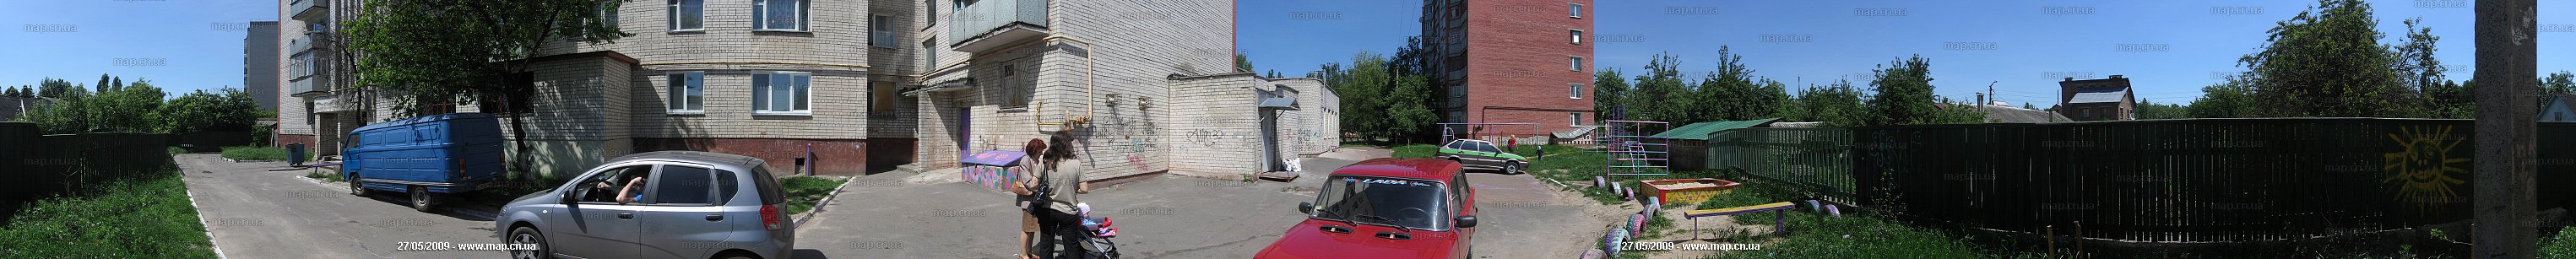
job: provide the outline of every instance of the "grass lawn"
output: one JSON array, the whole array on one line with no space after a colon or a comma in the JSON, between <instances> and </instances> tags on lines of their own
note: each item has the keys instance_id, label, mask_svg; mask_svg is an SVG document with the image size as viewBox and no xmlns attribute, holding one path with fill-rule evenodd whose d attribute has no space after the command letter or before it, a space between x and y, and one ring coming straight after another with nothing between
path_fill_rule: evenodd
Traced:
<instances>
[{"instance_id":1,"label":"grass lawn","mask_svg":"<svg viewBox=\"0 0 2576 259\"><path fill-rule=\"evenodd\" d=\"M222 155L224 158L237 160L263 160L282 161L286 159L287 153L283 148L269 147L233 146L223 148Z\"/></svg>"},{"instance_id":2,"label":"grass lawn","mask_svg":"<svg viewBox=\"0 0 2576 259\"><path fill-rule=\"evenodd\" d=\"M828 195L837 187L846 181L844 180L817 177L795 176L790 176L779 179L786 196L786 209L788 214L796 214L806 212L817 206L818 201Z\"/></svg>"},{"instance_id":3,"label":"grass lawn","mask_svg":"<svg viewBox=\"0 0 2576 259\"><path fill-rule=\"evenodd\" d=\"M0 258L216 258L204 227L185 192L187 188L173 167L165 174L109 184L85 197L52 198L34 202L14 216L8 225L0 228L0 249Z\"/></svg>"},{"instance_id":4,"label":"grass lawn","mask_svg":"<svg viewBox=\"0 0 2576 259\"><path fill-rule=\"evenodd\" d=\"M1909 226L1878 215L1847 210L1842 218L1808 211L1803 202L1798 209L1784 214L1791 233L1785 237L1770 234L1756 235L1749 233L1719 233L1719 243L1765 243L1761 250L1735 251L1719 254L1716 258L1970 258L2037 257L2037 254L2004 252L1986 249L1962 236L1938 230ZM1751 179L1721 178L1745 183L1730 194L1720 195L1698 205L1697 209L1727 208L1797 200L1793 191L1778 185ZM1735 223L1766 225L1776 224L1771 212L1730 216Z\"/></svg>"}]
</instances>

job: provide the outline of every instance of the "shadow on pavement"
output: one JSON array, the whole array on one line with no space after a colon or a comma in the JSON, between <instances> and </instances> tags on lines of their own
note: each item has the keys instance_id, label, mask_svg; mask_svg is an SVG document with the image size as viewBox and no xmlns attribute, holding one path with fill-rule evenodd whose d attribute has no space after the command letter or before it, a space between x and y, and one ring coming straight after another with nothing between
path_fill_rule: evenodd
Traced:
<instances>
[{"instance_id":1,"label":"shadow on pavement","mask_svg":"<svg viewBox=\"0 0 2576 259\"><path fill-rule=\"evenodd\" d=\"M796 249L791 252L793 258L805 259L809 258L818 259L826 259L830 257L820 251L815 249Z\"/></svg>"}]
</instances>

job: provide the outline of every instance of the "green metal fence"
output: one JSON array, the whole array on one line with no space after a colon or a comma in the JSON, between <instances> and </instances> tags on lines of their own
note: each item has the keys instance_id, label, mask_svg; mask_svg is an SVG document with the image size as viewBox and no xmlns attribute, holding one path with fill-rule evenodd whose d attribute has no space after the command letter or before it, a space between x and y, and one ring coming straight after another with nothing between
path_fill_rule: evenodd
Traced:
<instances>
[{"instance_id":1,"label":"green metal fence","mask_svg":"<svg viewBox=\"0 0 2576 259\"><path fill-rule=\"evenodd\" d=\"M2473 155L2470 120L2328 118L2320 119L2206 119L2034 124L1979 124L1833 128L1754 128L1715 133L1709 145L1712 168L1741 168L1754 176L1792 185L1827 200L1892 211L1904 218L2008 231L2036 232L2046 226L2084 222L2084 237L2144 242L2226 242L2288 239L2385 230L2466 220L2469 216ZM2539 125L2537 163L2541 209L2570 206L2576 181L2576 123L2546 122Z\"/></svg>"}]
</instances>

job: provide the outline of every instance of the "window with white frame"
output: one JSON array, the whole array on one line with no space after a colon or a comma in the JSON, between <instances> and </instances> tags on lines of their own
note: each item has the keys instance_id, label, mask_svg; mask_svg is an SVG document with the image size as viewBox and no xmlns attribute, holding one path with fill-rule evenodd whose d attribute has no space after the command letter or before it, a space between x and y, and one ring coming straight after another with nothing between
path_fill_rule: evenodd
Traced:
<instances>
[{"instance_id":1,"label":"window with white frame","mask_svg":"<svg viewBox=\"0 0 2576 259\"><path fill-rule=\"evenodd\" d=\"M1569 83L1569 97L1572 99L1581 99L1583 90L1582 88L1582 84L1578 83Z\"/></svg>"},{"instance_id":2,"label":"window with white frame","mask_svg":"<svg viewBox=\"0 0 2576 259\"><path fill-rule=\"evenodd\" d=\"M760 71L754 71L751 76L754 115L809 115L808 101L811 72Z\"/></svg>"},{"instance_id":3,"label":"window with white frame","mask_svg":"<svg viewBox=\"0 0 2576 259\"><path fill-rule=\"evenodd\" d=\"M1571 43L1578 45L1582 44L1583 31L1570 29L1569 32Z\"/></svg>"},{"instance_id":4,"label":"window with white frame","mask_svg":"<svg viewBox=\"0 0 2576 259\"><path fill-rule=\"evenodd\" d=\"M1583 57L1577 56L1570 56L1570 62L1569 71L1581 71L1583 63Z\"/></svg>"},{"instance_id":5,"label":"window with white frame","mask_svg":"<svg viewBox=\"0 0 2576 259\"><path fill-rule=\"evenodd\" d=\"M893 29L893 20L891 16L883 15L873 15L870 21L871 33L870 35L871 39L870 44L872 47L885 48L894 48L898 46L896 42L896 33Z\"/></svg>"},{"instance_id":6,"label":"window with white frame","mask_svg":"<svg viewBox=\"0 0 2576 259\"><path fill-rule=\"evenodd\" d=\"M668 0L668 9L669 31L690 31L703 30L704 0Z\"/></svg>"},{"instance_id":7,"label":"window with white frame","mask_svg":"<svg viewBox=\"0 0 2576 259\"><path fill-rule=\"evenodd\" d=\"M680 72L668 74L666 82L667 96L667 111L671 114L703 114L704 92L704 71L691 71L689 72Z\"/></svg>"},{"instance_id":8,"label":"window with white frame","mask_svg":"<svg viewBox=\"0 0 2576 259\"><path fill-rule=\"evenodd\" d=\"M1569 126L1578 126L1583 125L1579 122L1581 122L1581 112L1569 112Z\"/></svg>"},{"instance_id":9,"label":"window with white frame","mask_svg":"<svg viewBox=\"0 0 2576 259\"><path fill-rule=\"evenodd\" d=\"M1569 17L1574 18L1582 18L1582 13L1583 5L1576 3L1568 3L1569 7Z\"/></svg>"},{"instance_id":10,"label":"window with white frame","mask_svg":"<svg viewBox=\"0 0 2576 259\"><path fill-rule=\"evenodd\" d=\"M753 0L753 22L755 30L792 31L806 31L807 12L809 5L807 0Z\"/></svg>"}]
</instances>

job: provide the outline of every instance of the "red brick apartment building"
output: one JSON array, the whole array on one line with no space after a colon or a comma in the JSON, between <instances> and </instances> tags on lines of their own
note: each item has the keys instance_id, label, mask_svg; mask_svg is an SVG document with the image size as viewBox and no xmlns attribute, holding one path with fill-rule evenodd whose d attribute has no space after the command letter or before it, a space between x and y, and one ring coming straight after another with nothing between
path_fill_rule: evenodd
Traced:
<instances>
[{"instance_id":1,"label":"red brick apartment building","mask_svg":"<svg viewBox=\"0 0 2576 259\"><path fill-rule=\"evenodd\" d=\"M1422 21L1424 47L1430 54L1423 60L1442 99L1435 104L1444 122L1487 123L1538 123L1536 130L1548 132L1565 131L1576 125L1595 125L1591 85L1593 77L1591 32L1593 28L1592 0L1425 0ZM1524 131L1521 127L1500 127L1495 130Z\"/></svg>"}]
</instances>

